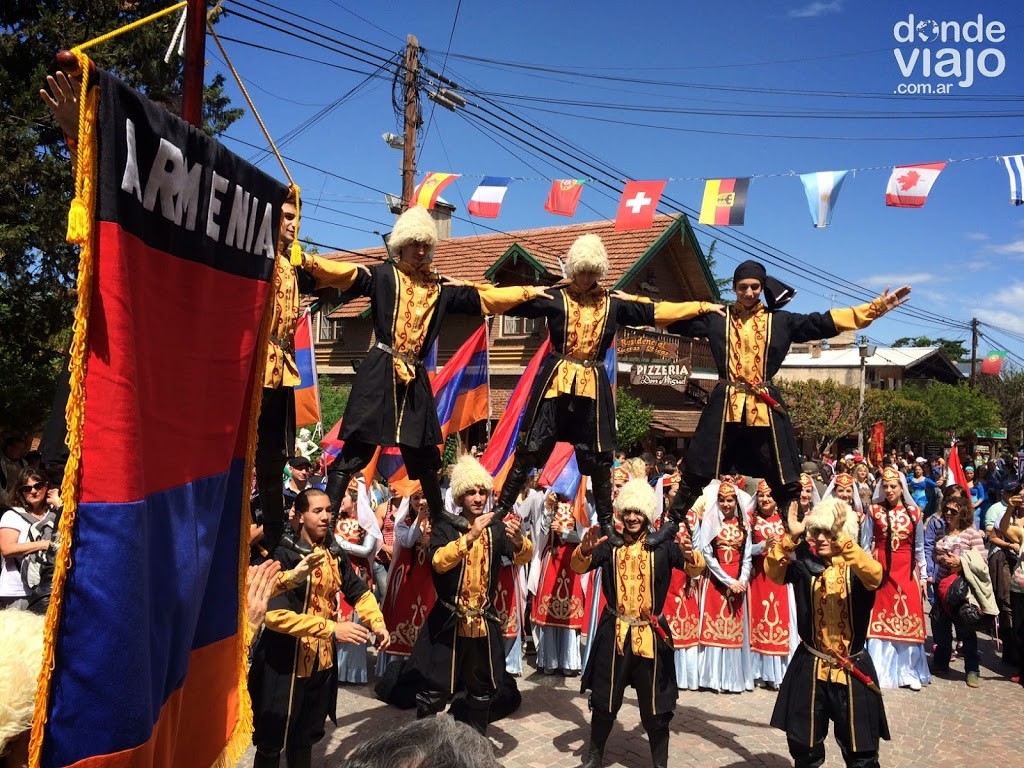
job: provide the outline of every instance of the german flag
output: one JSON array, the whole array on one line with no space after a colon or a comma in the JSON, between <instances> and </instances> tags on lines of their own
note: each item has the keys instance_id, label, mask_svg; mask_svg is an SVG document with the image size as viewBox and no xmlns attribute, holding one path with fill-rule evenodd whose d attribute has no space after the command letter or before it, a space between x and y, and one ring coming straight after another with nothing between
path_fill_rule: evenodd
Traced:
<instances>
[{"instance_id":1,"label":"german flag","mask_svg":"<svg viewBox=\"0 0 1024 768\"><path fill-rule=\"evenodd\" d=\"M706 184L698 223L719 226L741 226L744 222L745 207L750 178L719 179L708 179Z\"/></svg>"}]
</instances>

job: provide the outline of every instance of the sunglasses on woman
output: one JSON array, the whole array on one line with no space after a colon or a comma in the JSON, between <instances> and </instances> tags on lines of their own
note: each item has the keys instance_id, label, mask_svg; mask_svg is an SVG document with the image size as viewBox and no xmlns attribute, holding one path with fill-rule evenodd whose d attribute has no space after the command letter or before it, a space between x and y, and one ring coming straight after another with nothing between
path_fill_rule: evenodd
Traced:
<instances>
[{"instance_id":1,"label":"sunglasses on woman","mask_svg":"<svg viewBox=\"0 0 1024 768\"><path fill-rule=\"evenodd\" d=\"M28 484L21 487L20 491L23 495L33 491L40 491L46 487L46 483L42 482L38 482L34 484Z\"/></svg>"}]
</instances>

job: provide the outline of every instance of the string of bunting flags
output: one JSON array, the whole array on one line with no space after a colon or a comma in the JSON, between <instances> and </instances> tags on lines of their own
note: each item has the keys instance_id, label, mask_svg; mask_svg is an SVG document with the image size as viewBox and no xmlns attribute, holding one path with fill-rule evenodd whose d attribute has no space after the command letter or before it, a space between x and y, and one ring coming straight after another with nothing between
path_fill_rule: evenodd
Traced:
<instances>
[{"instance_id":1,"label":"string of bunting flags","mask_svg":"<svg viewBox=\"0 0 1024 768\"><path fill-rule=\"evenodd\" d=\"M751 182L760 176L711 179L674 178L644 181L626 180L617 210L615 224L616 230L636 230L650 228L666 184L675 181L704 180L704 189L699 218L699 223L715 226L742 226ZM885 202L888 207L919 208L924 206L932 188L947 164L981 160L1001 160L1009 176L1010 202L1014 205L1024 205L1024 154L954 160L892 167L885 194ZM574 217L586 184L594 179L579 178L554 180L491 176L484 176L467 204L470 215L481 218L497 218L509 186L516 181L550 181L551 185L544 206L545 211L557 215ZM808 204L813 227L821 229L829 226L842 187L850 173L883 168L873 168L805 173L771 174L765 176L799 176ZM416 204L432 209L444 189L460 178L462 174L430 172L416 188L413 198Z\"/></svg>"}]
</instances>

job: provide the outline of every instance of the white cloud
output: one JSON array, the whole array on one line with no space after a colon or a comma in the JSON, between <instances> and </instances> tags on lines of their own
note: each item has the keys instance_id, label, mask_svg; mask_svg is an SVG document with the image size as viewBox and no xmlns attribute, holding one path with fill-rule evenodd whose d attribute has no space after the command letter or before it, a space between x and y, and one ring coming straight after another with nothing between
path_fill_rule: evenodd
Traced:
<instances>
[{"instance_id":1,"label":"white cloud","mask_svg":"<svg viewBox=\"0 0 1024 768\"><path fill-rule=\"evenodd\" d=\"M1003 310L996 310L979 308L974 312L977 318L986 323L997 326L1019 333L1024 333L1024 317L1018 312L1014 312Z\"/></svg>"},{"instance_id":2,"label":"white cloud","mask_svg":"<svg viewBox=\"0 0 1024 768\"><path fill-rule=\"evenodd\" d=\"M859 279L859 283L868 287L881 289L888 285L894 288L904 285L914 286L937 281L937 277L933 273L925 272L900 274L899 273L874 275Z\"/></svg>"},{"instance_id":3,"label":"white cloud","mask_svg":"<svg viewBox=\"0 0 1024 768\"><path fill-rule=\"evenodd\" d=\"M807 5L799 8L791 9L788 14L790 17L801 18L817 17L831 13L839 13L842 9L842 4L841 0L833 0L826 2L820 0L816 0Z\"/></svg>"},{"instance_id":4,"label":"white cloud","mask_svg":"<svg viewBox=\"0 0 1024 768\"><path fill-rule=\"evenodd\" d=\"M967 263L966 266L969 272L977 272L988 268L992 264L986 260L975 260Z\"/></svg>"},{"instance_id":5,"label":"white cloud","mask_svg":"<svg viewBox=\"0 0 1024 768\"><path fill-rule=\"evenodd\" d=\"M984 241L989 239L989 235L985 233L979 232L970 232L965 234L965 237L968 239L978 241Z\"/></svg>"},{"instance_id":6,"label":"white cloud","mask_svg":"<svg viewBox=\"0 0 1024 768\"><path fill-rule=\"evenodd\" d=\"M992 296L989 301L998 305L1003 305L1014 309L1018 309L1024 301L1024 283L1017 282L999 291Z\"/></svg>"},{"instance_id":7,"label":"white cloud","mask_svg":"<svg viewBox=\"0 0 1024 768\"><path fill-rule=\"evenodd\" d=\"M994 245L988 246L989 250L1001 255L1024 256L1024 239L1020 239L1003 245Z\"/></svg>"}]
</instances>

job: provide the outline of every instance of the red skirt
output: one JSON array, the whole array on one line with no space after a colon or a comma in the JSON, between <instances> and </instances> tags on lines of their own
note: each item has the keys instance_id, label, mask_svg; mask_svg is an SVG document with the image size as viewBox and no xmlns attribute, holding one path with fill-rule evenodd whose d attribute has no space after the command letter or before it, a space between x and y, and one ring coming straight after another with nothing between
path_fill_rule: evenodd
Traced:
<instances>
[{"instance_id":1,"label":"red skirt","mask_svg":"<svg viewBox=\"0 0 1024 768\"><path fill-rule=\"evenodd\" d=\"M756 556L754 560L754 576L749 585L747 593L747 601L750 614L750 647L752 652L770 656L788 656L790 649L790 612L788 587L784 585L776 585L768 579L763 570L764 556Z\"/></svg>"},{"instance_id":2,"label":"red skirt","mask_svg":"<svg viewBox=\"0 0 1024 768\"><path fill-rule=\"evenodd\" d=\"M428 553L425 548L415 547L410 549L402 547L397 555L397 559L392 568L382 609L386 626L390 629L391 642L387 653L399 656L409 656L426 619L436 599Z\"/></svg>"},{"instance_id":3,"label":"red skirt","mask_svg":"<svg viewBox=\"0 0 1024 768\"><path fill-rule=\"evenodd\" d=\"M503 565L499 572L498 588L493 600L493 607L501 625L502 637L506 639L513 639L519 636L521 624L521 607L519 597L519 588L517 574L517 567Z\"/></svg>"},{"instance_id":4,"label":"red skirt","mask_svg":"<svg viewBox=\"0 0 1024 768\"><path fill-rule=\"evenodd\" d=\"M742 649L744 609L744 594L734 594L709 575L703 580L703 610L701 616L699 643L704 646L737 649ZM741 559L738 555L731 563L720 559L720 565L727 575L735 579L739 577L741 566Z\"/></svg>"},{"instance_id":5,"label":"red skirt","mask_svg":"<svg viewBox=\"0 0 1024 768\"><path fill-rule=\"evenodd\" d=\"M543 560L540 583L533 604L533 621L540 626L583 630L585 604L581 577L569 567L575 546L555 546L548 549Z\"/></svg>"},{"instance_id":6,"label":"red skirt","mask_svg":"<svg viewBox=\"0 0 1024 768\"><path fill-rule=\"evenodd\" d=\"M867 635L871 638L907 643L924 643L926 635L923 602L919 583L911 570L914 556L913 546L903 542L900 547L892 551L892 558L888 572L876 593ZM882 546L876 546L874 557L886 568L886 548L883 542Z\"/></svg>"},{"instance_id":7,"label":"red skirt","mask_svg":"<svg viewBox=\"0 0 1024 768\"><path fill-rule=\"evenodd\" d=\"M678 649L687 649L697 645L700 625L699 601L700 597L699 579L689 578L685 572L673 569L668 593L664 605L662 613L668 623L672 634L673 648Z\"/></svg>"}]
</instances>

